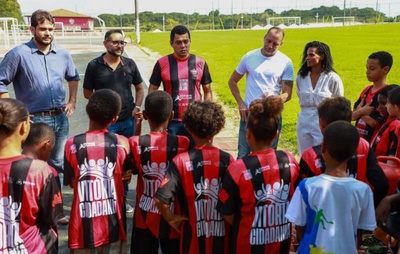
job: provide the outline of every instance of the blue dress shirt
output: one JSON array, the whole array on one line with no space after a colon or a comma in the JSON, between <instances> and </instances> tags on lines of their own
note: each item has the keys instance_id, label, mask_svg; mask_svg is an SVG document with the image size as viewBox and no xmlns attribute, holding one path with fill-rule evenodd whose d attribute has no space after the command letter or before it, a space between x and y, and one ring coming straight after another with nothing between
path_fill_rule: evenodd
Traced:
<instances>
[{"instance_id":1,"label":"blue dress shirt","mask_svg":"<svg viewBox=\"0 0 400 254\"><path fill-rule=\"evenodd\" d=\"M75 67L72 57L66 49L52 44L51 48L47 54L43 54L36 46L32 38L29 42L20 45L14 48L6 54L3 60L0 64L0 93L8 92L8 85L13 82L16 98L26 104L31 113L46 111L64 106L65 102L66 90L63 83L64 79L68 81L79 80L79 75Z\"/></svg>"}]
</instances>

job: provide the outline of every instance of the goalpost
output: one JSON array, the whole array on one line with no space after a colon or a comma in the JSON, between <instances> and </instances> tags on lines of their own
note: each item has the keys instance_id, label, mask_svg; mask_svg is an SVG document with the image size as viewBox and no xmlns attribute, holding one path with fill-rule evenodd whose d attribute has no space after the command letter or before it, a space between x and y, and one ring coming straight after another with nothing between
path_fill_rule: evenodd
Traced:
<instances>
[{"instance_id":1,"label":"goalpost","mask_svg":"<svg viewBox=\"0 0 400 254\"><path fill-rule=\"evenodd\" d=\"M354 16L338 17L333 17L332 15L332 25L338 24L338 25L340 24L344 26L350 26L355 24L355 18Z\"/></svg>"},{"instance_id":2,"label":"goalpost","mask_svg":"<svg viewBox=\"0 0 400 254\"><path fill-rule=\"evenodd\" d=\"M274 26L278 25L283 24L287 26L289 26L293 24L300 25L301 23L301 17L269 17L271 18L267 18L267 25L271 25Z\"/></svg>"},{"instance_id":3,"label":"goalpost","mask_svg":"<svg viewBox=\"0 0 400 254\"><path fill-rule=\"evenodd\" d=\"M5 18L0 18L0 39L3 35L4 37L4 47L8 50L11 46L10 41L13 40L13 46L17 46L20 42L20 34L18 28L18 21L16 18L8 17L3 17ZM10 21L10 26L9 24ZM11 34L11 39L10 37Z\"/></svg>"}]
</instances>

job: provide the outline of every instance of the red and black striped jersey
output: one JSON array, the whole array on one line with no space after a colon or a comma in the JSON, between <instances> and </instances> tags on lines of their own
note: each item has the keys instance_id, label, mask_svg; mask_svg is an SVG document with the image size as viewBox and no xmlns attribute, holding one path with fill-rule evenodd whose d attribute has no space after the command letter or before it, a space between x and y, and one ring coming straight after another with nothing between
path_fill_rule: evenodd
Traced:
<instances>
[{"instance_id":1,"label":"red and black striped jersey","mask_svg":"<svg viewBox=\"0 0 400 254\"><path fill-rule=\"evenodd\" d=\"M283 151L277 151L271 148L260 152L254 152L232 163L228 168L219 197L218 210L225 215L229 216L234 215L231 253L258 253L278 253L282 254L289 253L291 234L291 223L286 219L285 214L291 197L294 192L294 182L298 175L299 167L295 159L289 152Z\"/></svg>"},{"instance_id":2,"label":"red and black striped jersey","mask_svg":"<svg viewBox=\"0 0 400 254\"><path fill-rule=\"evenodd\" d=\"M200 85L206 85L211 83L212 81L208 66L204 59L191 53L186 60L176 59L172 53L159 59L155 65L149 83L159 87L162 81L165 91L172 96L173 101L174 119L181 121L185 110L191 102L200 100L201 98Z\"/></svg>"},{"instance_id":3,"label":"red and black striped jersey","mask_svg":"<svg viewBox=\"0 0 400 254\"><path fill-rule=\"evenodd\" d=\"M177 196L181 210L181 214L187 217L188 221L183 222L181 229L180 241L182 254L210 254L214 253L229 254L229 226L224 220L222 216L216 209L221 184L228 166L234 159L231 155L215 147L196 147L188 152L177 155L169 167L161 185L157 192L155 197L168 205L174 196Z\"/></svg>"},{"instance_id":4,"label":"red and black striped jersey","mask_svg":"<svg viewBox=\"0 0 400 254\"><path fill-rule=\"evenodd\" d=\"M364 99L364 104L371 102L370 106L374 107L374 110L369 116L379 123L379 125L375 127L370 126L364 121L360 118L356 119L356 123L355 125L359 132L361 137L370 143L382 124L386 121L386 118L382 116L379 110L378 94L381 90L385 88L385 86L374 92L372 92L373 85L365 87L363 91L361 92L360 96L354 105L354 110Z\"/></svg>"},{"instance_id":5,"label":"red and black striped jersey","mask_svg":"<svg viewBox=\"0 0 400 254\"><path fill-rule=\"evenodd\" d=\"M400 119L393 119L382 126L373 140L372 145L371 145L377 157L378 156L394 156L400 159L400 145L399 141L400 129Z\"/></svg>"},{"instance_id":6,"label":"red and black striped jersey","mask_svg":"<svg viewBox=\"0 0 400 254\"><path fill-rule=\"evenodd\" d=\"M165 174L167 168L170 164L175 155L187 151L189 146L190 141L187 137L168 134L167 132L150 132L149 134L140 136L134 136L129 139L130 148L132 152L132 156L134 165L134 173L138 174L137 180L136 195L135 227L144 229L148 228L156 238L170 239L179 237L179 233L174 230L170 226L161 215L156 206L153 198ZM177 212L176 202L173 202L171 210Z\"/></svg>"},{"instance_id":7,"label":"red and black striped jersey","mask_svg":"<svg viewBox=\"0 0 400 254\"><path fill-rule=\"evenodd\" d=\"M1 181L0 194L0 253L47 253L57 242L57 221L63 214L61 191L52 171L49 165L44 161L27 158L25 155L21 155L5 159L0 159L0 177Z\"/></svg>"},{"instance_id":8,"label":"red and black striped jersey","mask_svg":"<svg viewBox=\"0 0 400 254\"><path fill-rule=\"evenodd\" d=\"M70 249L92 248L115 242L121 240L126 241L126 233L124 228L122 208L124 197L124 192L122 178L122 172L131 163L128 155L130 154L128 139L120 135L104 130L96 130L75 136L68 139L65 146L64 175L64 185L71 185L74 191L69 228L69 238L68 245Z\"/></svg>"},{"instance_id":9,"label":"red and black striped jersey","mask_svg":"<svg viewBox=\"0 0 400 254\"><path fill-rule=\"evenodd\" d=\"M373 150L365 139L360 138L356 153L347 162L347 174L351 177L366 183L370 185L373 188L374 200L375 205L378 205L381 200L386 196L389 186L387 178L377 161L375 154ZM303 154L300 160L300 173L298 178L296 181L296 186L305 178L315 176L324 173L326 168L324 159L322 158L321 144L307 149Z\"/></svg>"}]
</instances>

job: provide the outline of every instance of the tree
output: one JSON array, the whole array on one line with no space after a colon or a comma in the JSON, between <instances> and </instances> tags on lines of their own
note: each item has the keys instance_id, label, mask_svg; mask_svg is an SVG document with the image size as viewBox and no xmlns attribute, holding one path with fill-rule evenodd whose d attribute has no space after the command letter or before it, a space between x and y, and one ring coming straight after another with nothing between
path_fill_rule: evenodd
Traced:
<instances>
[{"instance_id":1,"label":"tree","mask_svg":"<svg viewBox=\"0 0 400 254\"><path fill-rule=\"evenodd\" d=\"M16 18L20 23L24 23L24 20L21 12L19 2L18 4L17 0L0 0L0 17L9 17Z\"/></svg>"}]
</instances>

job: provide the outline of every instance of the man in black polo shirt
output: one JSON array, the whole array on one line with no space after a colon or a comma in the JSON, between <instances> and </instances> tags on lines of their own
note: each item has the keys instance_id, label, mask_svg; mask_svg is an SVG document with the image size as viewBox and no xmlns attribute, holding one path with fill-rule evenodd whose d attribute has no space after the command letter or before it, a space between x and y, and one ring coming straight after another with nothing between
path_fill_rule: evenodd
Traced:
<instances>
[{"instance_id":1,"label":"man in black polo shirt","mask_svg":"<svg viewBox=\"0 0 400 254\"><path fill-rule=\"evenodd\" d=\"M107 31L103 43L106 49L105 53L89 62L86 69L83 86L84 90L84 96L87 100L95 90L107 88L115 91L120 95L122 102L122 108L119 115L118 121L110 126L108 130L115 133L120 134L128 138L134 135L135 129L135 120L136 114L140 111L142 102L144 97L143 80L135 62L132 59L122 56L126 44L122 30L116 29ZM135 86L135 101L133 98L131 84ZM127 204L127 212L133 212L133 209ZM126 183L125 190L126 194L128 190Z\"/></svg>"}]
</instances>

